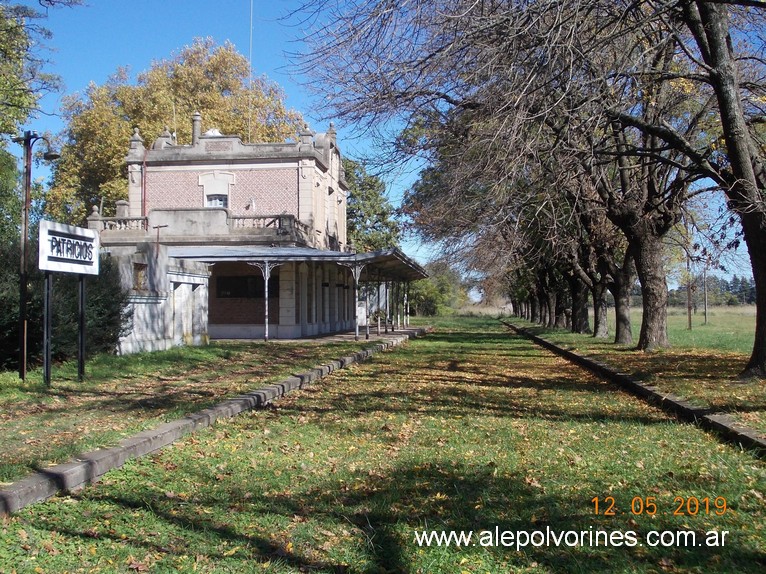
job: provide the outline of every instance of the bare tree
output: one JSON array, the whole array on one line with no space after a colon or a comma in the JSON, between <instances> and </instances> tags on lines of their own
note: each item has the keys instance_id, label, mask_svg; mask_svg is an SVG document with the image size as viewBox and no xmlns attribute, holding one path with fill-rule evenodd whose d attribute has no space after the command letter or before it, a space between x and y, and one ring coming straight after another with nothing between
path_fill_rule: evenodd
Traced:
<instances>
[{"instance_id":1,"label":"bare tree","mask_svg":"<svg viewBox=\"0 0 766 574\"><path fill-rule=\"evenodd\" d=\"M709 178L726 191L731 207L741 218L759 296L755 346L746 373L766 374L766 251L756 247L765 244L763 142L756 137L764 118L763 1L597 0L524 2L509 0L450 0L436 4L422 0L394 3L382 1L361 3L309 2L309 8L331 10L313 37L316 41L304 64L326 96L327 113L380 132L401 155L417 154L442 164L463 162L462 178L442 188L445 206L467 187L468 177L480 172L493 176L494 184L483 178L484 202L505 207L507 191L522 189L532 159L551 149L552 139L579 158L580 168L592 182L608 217L626 236L629 258L634 259L644 298L644 319L638 347L648 349L667 345L665 321L667 289L661 263L661 236L678 221L683 204L703 178Z\"/></svg>"}]
</instances>

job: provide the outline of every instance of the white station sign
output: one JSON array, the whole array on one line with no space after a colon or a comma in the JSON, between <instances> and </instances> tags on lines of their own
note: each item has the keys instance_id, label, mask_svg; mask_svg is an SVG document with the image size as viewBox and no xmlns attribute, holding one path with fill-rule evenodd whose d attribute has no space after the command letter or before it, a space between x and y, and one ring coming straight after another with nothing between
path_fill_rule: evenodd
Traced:
<instances>
[{"instance_id":1,"label":"white station sign","mask_svg":"<svg viewBox=\"0 0 766 574\"><path fill-rule=\"evenodd\" d=\"M59 223L41 220L39 236L39 269L45 271L51 271L95 275L99 274L99 236L96 231Z\"/></svg>"}]
</instances>

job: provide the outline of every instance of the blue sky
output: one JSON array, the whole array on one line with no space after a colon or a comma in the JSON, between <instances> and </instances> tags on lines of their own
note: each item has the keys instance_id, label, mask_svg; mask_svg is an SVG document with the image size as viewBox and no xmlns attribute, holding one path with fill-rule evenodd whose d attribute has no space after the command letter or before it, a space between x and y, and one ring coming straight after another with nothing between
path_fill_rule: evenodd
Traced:
<instances>
[{"instance_id":1,"label":"blue sky","mask_svg":"<svg viewBox=\"0 0 766 574\"><path fill-rule=\"evenodd\" d=\"M128 67L132 75L149 69L153 61L171 58L175 53L198 37L212 37L218 45L231 41L240 53L248 58L250 51L251 0L85 0L86 4L78 7L49 9L43 24L53 35L46 43L49 65L46 71L60 75L65 86L61 94L47 96L41 101L42 114L31 120L26 129L58 133L64 126L59 114L62 95L84 92L90 82L102 84L120 67ZM299 0L253 0L252 68L255 75L265 75L284 88L287 106L302 113L314 131L326 131L329 122L318 120L307 92L300 84L300 78L291 73L287 54L299 50L302 30L285 22L284 17L299 4ZM365 148L366 142L350 127L336 123L341 150L352 158ZM407 242L403 247L408 254L421 262L426 262L430 251L416 242ZM389 195L394 203L414 176L407 174L407 180L387 181ZM28 4L38 7L36 0L22 0Z\"/></svg>"},{"instance_id":2,"label":"blue sky","mask_svg":"<svg viewBox=\"0 0 766 574\"><path fill-rule=\"evenodd\" d=\"M64 94L84 91L90 82L101 84L121 66L127 66L133 75L149 69L153 61L169 58L198 37L212 37L219 45L230 40L243 55L248 56L250 37L250 0L86 0L87 4L79 7L49 9L45 25L54 35L47 43L50 48L51 71L61 76L65 85ZM299 45L291 40L300 35L300 30L287 26L279 21L296 2L289 0L253 0L253 70L256 75L265 74L285 89L288 105L308 115L309 102L296 80L288 73L285 52L298 50ZM46 98L42 105L45 112L57 112L61 96ZM36 124L47 124L48 120L41 117ZM325 129L318 124L315 129Z\"/></svg>"},{"instance_id":3,"label":"blue sky","mask_svg":"<svg viewBox=\"0 0 766 574\"><path fill-rule=\"evenodd\" d=\"M85 0L85 4L79 7L50 9L44 24L53 35L46 43L47 57L50 61L47 71L58 74L63 79L64 89L61 94L47 96L41 103L43 114L30 121L26 129L58 133L65 126L58 115L62 95L85 91L90 81L102 85L120 66L127 66L133 75L149 69L153 61L171 58L175 53L198 37L212 37L219 45L229 40L247 58L250 51L250 0ZM264 74L283 88L288 106L302 113L315 131L326 131L329 122L316 120L308 93L301 85L301 79L290 73L287 54L301 50L299 39L304 31L285 22L285 18L302 0L253 0L252 66L255 76ZM340 149L350 157L358 156L368 143L351 127L336 121ZM396 204L401 194L414 179L414 174L403 170L399 176L386 179L390 199ZM410 239L403 244L403 251L424 264L434 253L431 247ZM750 275L745 249L738 250L739 259L730 272ZM35 167L35 177L45 176L45 168ZM8 149L13 153L21 154L19 146L11 144ZM37 0L18 0L38 8Z\"/></svg>"}]
</instances>

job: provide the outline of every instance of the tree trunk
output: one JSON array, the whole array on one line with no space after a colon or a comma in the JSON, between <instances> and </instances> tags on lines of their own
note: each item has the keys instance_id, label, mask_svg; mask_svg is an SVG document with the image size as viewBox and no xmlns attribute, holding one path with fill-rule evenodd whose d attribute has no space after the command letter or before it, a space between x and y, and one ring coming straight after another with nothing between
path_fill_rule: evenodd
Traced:
<instances>
[{"instance_id":1,"label":"tree trunk","mask_svg":"<svg viewBox=\"0 0 766 574\"><path fill-rule=\"evenodd\" d=\"M663 266L663 251L660 239L647 232L640 235L635 235L630 239L631 249L634 259L637 273L642 290L643 305L641 329L637 349L646 351L650 351L669 346L667 331L667 305L668 295L666 278Z\"/></svg>"},{"instance_id":2,"label":"tree trunk","mask_svg":"<svg viewBox=\"0 0 766 574\"><path fill-rule=\"evenodd\" d=\"M567 309L565 297L560 294L556 297L555 312L555 320L554 327L556 328L565 329L569 327L567 319Z\"/></svg>"},{"instance_id":3,"label":"tree trunk","mask_svg":"<svg viewBox=\"0 0 766 574\"><path fill-rule=\"evenodd\" d=\"M545 292L539 289L538 294L538 306L540 311L539 322L540 325L545 326L547 325L548 310L547 303L547 298Z\"/></svg>"},{"instance_id":4,"label":"tree trunk","mask_svg":"<svg viewBox=\"0 0 766 574\"><path fill-rule=\"evenodd\" d=\"M595 282L591 291L594 304L594 331L593 336L596 338L608 338L607 310L606 293L606 288L603 282Z\"/></svg>"},{"instance_id":5,"label":"tree trunk","mask_svg":"<svg viewBox=\"0 0 766 574\"><path fill-rule=\"evenodd\" d=\"M743 377L766 377L766 247L766 227L763 214L755 213L743 214L741 218L745 241L748 247L755 286L756 304L756 320L754 344L750 359L741 375Z\"/></svg>"},{"instance_id":6,"label":"tree trunk","mask_svg":"<svg viewBox=\"0 0 766 574\"><path fill-rule=\"evenodd\" d=\"M685 20L700 47L705 63L714 70L710 75L718 103L727 153L734 179L732 185L725 189L731 208L740 215L746 244L749 252L756 290L756 325L753 352L741 376L766 376L766 248L766 220L761 193L765 178L760 162L759 151L751 139L744 112L737 63L732 50L733 43L729 31L728 6L699 1L685 6L684 11Z\"/></svg>"},{"instance_id":7,"label":"tree trunk","mask_svg":"<svg viewBox=\"0 0 766 574\"><path fill-rule=\"evenodd\" d=\"M549 290L546 294L546 298L547 320L546 326L549 328L554 328L556 321L556 305L557 295L555 291Z\"/></svg>"},{"instance_id":8,"label":"tree trunk","mask_svg":"<svg viewBox=\"0 0 766 574\"><path fill-rule=\"evenodd\" d=\"M587 289L584 283L577 277L571 276L567 278L570 289L572 301L572 332L583 334L591 333L588 314L588 306Z\"/></svg>"},{"instance_id":9,"label":"tree trunk","mask_svg":"<svg viewBox=\"0 0 766 574\"><path fill-rule=\"evenodd\" d=\"M540 315L539 305L539 301L536 295L532 295L530 299L530 321L533 323L539 323Z\"/></svg>"},{"instance_id":10,"label":"tree trunk","mask_svg":"<svg viewBox=\"0 0 766 574\"><path fill-rule=\"evenodd\" d=\"M615 344L626 345L633 345L632 327L630 314L631 300L631 287L630 283L620 281L616 281L611 284L610 292L612 293L615 303L615 314L616 318L615 335Z\"/></svg>"},{"instance_id":11,"label":"tree trunk","mask_svg":"<svg viewBox=\"0 0 766 574\"><path fill-rule=\"evenodd\" d=\"M631 292L634 278L633 267L633 261L631 255L627 253L621 267L613 269L612 274L612 280L609 284L608 287L615 301L615 314L616 318L615 335L615 344L628 345L632 345L633 341L630 311L631 305Z\"/></svg>"}]
</instances>

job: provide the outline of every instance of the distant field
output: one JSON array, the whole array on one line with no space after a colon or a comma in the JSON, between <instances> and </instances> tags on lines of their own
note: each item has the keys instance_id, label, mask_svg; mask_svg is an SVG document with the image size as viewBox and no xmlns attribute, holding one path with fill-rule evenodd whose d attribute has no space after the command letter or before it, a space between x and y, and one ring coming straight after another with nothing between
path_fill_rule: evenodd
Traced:
<instances>
[{"instance_id":1,"label":"distant field","mask_svg":"<svg viewBox=\"0 0 766 574\"><path fill-rule=\"evenodd\" d=\"M755 325L755 306L720 306L709 307L707 325L704 321L704 314L701 308L692 317L692 330L688 331L686 308L672 307L668 309L668 333L672 347L687 348L706 348L750 354L753 345ZM463 308L460 313L499 316L508 314L508 308L476 305ZM641 308L633 308L631 314L634 340L638 340L641 324ZM608 308L608 321L610 337L615 334L615 316L613 308ZM429 324L428 318L417 318L418 324ZM591 327L593 321L591 311ZM440 318L439 325L444 321Z\"/></svg>"},{"instance_id":2,"label":"distant field","mask_svg":"<svg viewBox=\"0 0 766 574\"><path fill-rule=\"evenodd\" d=\"M708 308L708 323L704 324L704 314L701 308L692 317L692 331L688 330L686 308L671 307L668 311L668 335L672 346L682 348L707 348L725 351L731 351L749 354L752 350L755 326L755 306L723 306ZM637 340L641 324L641 309L632 309L632 327L634 339ZM615 327L614 309L609 308L608 315L610 334L614 335Z\"/></svg>"},{"instance_id":3,"label":"distant field","mask_svg":"<svg viewBox=\"0 0 766 574\"><path fill-rule=\"evenodd\" d=\"M708 310L708 323L704 325L704 315L701 311L692 316L692 330L688 331L686 311L675 308L670 309L668 320L669 336L672 344L682 347L713 348L750 353L754 342L755 318L755 306L743 306L739 307L716 307Z\"/></svg>"}]
</instances>

